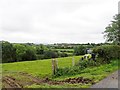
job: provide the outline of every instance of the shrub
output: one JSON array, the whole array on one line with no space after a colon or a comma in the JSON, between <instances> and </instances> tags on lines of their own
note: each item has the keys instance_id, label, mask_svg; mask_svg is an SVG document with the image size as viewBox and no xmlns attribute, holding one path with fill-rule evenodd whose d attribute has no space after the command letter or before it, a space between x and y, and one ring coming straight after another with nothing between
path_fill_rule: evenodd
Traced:
<instances>
[{"instance_id":1,"label":"shrub","mask_svg":"<svg viewBox=\"0 0 120 90\"><path fill-rule=\"evenodd\" d=\"M68 68L58 68L54 76L54 77L58 77L64 75L73 75L82 73L82 70L88 67L90 67L94 66L99 65L98 63L93 61L94 60L87 61L89 60L82 60L84 61L80 61L79 63L72 67Z\"/></svg>"},{"instance_id":2,"label":"shrub","mask_svg":"<svg viewBox=\"0 0 120 90\"><path fill-rule=\"evenodd\" d=\"M97 66L99 65L99 63L92 60L85 60L81 61L78 61L80 62L76 65L80 67L80 69L84 69L88 67Z\"/></svg>"},{"instance_id":3,"label":"shrub","mask_svg":"<svg viewBox=\"0 0 120 90\"><path fill-rule=\"evenodd\" d=\"M67 68L69 67L63 68L58 68L54 76L54 77L58 77L64 75L74 75L80 73L81 70L80 69L78 66L73 66L75 67Z\"/></svg>"}]
</instances>

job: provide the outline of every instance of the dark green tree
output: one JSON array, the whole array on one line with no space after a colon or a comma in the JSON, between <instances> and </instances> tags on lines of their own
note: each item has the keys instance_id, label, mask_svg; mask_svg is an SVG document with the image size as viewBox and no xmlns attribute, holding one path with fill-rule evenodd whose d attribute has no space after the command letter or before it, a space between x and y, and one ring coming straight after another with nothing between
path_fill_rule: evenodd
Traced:
<instances>
[{"instance_id":1,"label":"dark green tree","mask_svg":"<svg viewBox=\"0 0 120 90\"><path fill-rule=\"evenodd\" d=\"M42 45L37 46L36 49L36 53L39 54L44 54L44 50L45 51L49 49L44 45L40 44Z\"/></svg>"},{"instance_id":2,"label":"dark green tree","mask_svg":"<svg viewBox=\"0 0 120 90\"><path fill-rule=\"evenodd\" d=\"M27 46L26 49L25 53L22 58L23 61L30 61L28 60L32 61L30 60L36 60L36 56L35 49L32 47Z\"/></svg>"},{"instance_id":3,"label":"dark green tree","mask_svg":"<svg viewBox=\"0 0 120 90\"><path fill-rule=\"evenodd\" d=\"M16 61L22 61L23 57L23 56L26 52L27 49L26 49L25 45L19 44L14 44L14 48L16 49Z\"/></svg>"},{"instance_id":4,"label":"dark green tree","mask_svg":"<svg viewBox=\"0 0 120 90\"><path fill-rule=\"evenodd\" d=\"M85 50L86 50L85 46L81 45L80 45L74 48L74 54L77 55L84 55L85 54Z\"/></svg>"},{"instance_id":5,"label":"dark green tree","mask_svg":"<svg viewBox=\"0 0 120 90\"><path fill-rule=\"evenodd\" d=\"M113 17L114 19L111 24L110 24L107 26L105 32L104 30L105 37L107 42L111 42L116 44L120 44L120 14L118 14Z\"/></svg>"},{"instance_id":6,"label":"dark green tree","mask_svg":"<svg viewBox=\"0 0 120 90\"><path fill-rule=\"evenodd\" d=\"M53 51L48 50L50 51L45 51L44 56L45 59L56 58L58 58L58 53Z\"/></svg>"},{"instance_id":7,"label":"dark green tree","mask_svg":"<svg viewBox=\"0 0 120 90\"><path fill-rule=\"evenodd\" d=\"M5 63L9 62L13 62L17 59L15 58L16 56L16 50L11 43L4 41L2 41L2 62Z\"/></svg>"}]
</instances>

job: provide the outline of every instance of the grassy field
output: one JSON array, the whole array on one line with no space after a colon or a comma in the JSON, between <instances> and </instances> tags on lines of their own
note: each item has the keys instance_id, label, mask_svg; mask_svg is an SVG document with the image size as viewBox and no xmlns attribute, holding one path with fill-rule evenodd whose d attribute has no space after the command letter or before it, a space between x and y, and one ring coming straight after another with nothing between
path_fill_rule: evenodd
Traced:
<instances>
[{"instance_id":1,"label":"grassy field","mask_svg":"<svg viewBox=\"0 0 120 90\"><path fill-rule=\"evenodd\" d=\"M1 69L3 69L3 73L8 71L9 72L26 72L31 74L35 76L43 77L47 76L51 76L52 72L52 64L51 60L53 59L44 59L46 60L42 60L30 61L19 62L11 63L7 63L3 64L3 68ZM58 62L58 67L71 67L72 65L72 57L66 57L64 58L57 58ZM78 62L81 56L74 56L75 62Z\"/></svg>"},{"instance_id":2,"label":"grassy field","mask_svg":"<svg viewBox=\"0 0 120 90\"><path fill-rule=\"evenodd\" d=\"M51 78L52 70L51 59L47 59L43 60L29 61L22 62L8 63L3 64L2 68L3 72L3 77L5 76L9 76L15 78L16 82L19 82L21 84L25 84L24 87L25 88L88 88L93 84L89 83L88 84L82 83L73 83L75 84L68 83L53 85L55 84L43 83L39 84L33 83L30 85L25 83L29 83L34 81L31 79L35 79L33 78L28 78L31 76L22 75L18 72L25 72L29 74L30 74L35 77L42 78L48 77L52 79L54 81L60 81L65 80L71 78L76 78L80 77L87 78L94 81L96 83L103 79L113 72L117 70L118 70L118 61L120 62L120 60L112 60L113 61L109 64L106 64L95 67L90 67L85 69L81 71L81 74L72 75L70 76L66 75L55 78ZM71 67L72 65L72 57L66 57L64 58L57 58L58 60L58 67ZM75 62L78 62L81 56L74 56Z\"/></svg>"},{"instance_id":3,"label":"grassy field","mask_svg":"<svg viewBox=\"0 0 120 90\"><path fill-rule=\"evenodd\" d=\"M56 49L54 50L63 51L74 51L74 49Z\"/></svg>"},{"instance_id":4,"label":"grassy field","mask_svg":"<svg viewBox=\"0 0 120 90\"><path fill-rule=\"evenodd\" d=\"M74 51L74 49L53 49L56 50L59 52L63 52L67 54L69 55L67 56L72 56Z\"/></svg>"}]
</instances>

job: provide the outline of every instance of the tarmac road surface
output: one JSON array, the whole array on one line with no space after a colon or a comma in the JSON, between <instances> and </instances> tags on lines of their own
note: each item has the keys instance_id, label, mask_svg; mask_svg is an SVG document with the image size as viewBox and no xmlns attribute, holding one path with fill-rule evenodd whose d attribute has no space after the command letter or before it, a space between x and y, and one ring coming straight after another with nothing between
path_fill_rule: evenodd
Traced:
<instances>
[{"instance_id":1,"label":"tarmac road surface","mask_svg":"<svg viewBox=\"0 0 120 90\"><path fill-rule=\"evenodd\" d=\"M118 79L120 80L120 74L120 70L118 71L116 71L110 75L106 78L96 84L91 87L92 88L118 88ZM120 89L120 84L119 87ZM119 78L118 78L118 77L119 77Z\"/></svg>"}]
</instances>

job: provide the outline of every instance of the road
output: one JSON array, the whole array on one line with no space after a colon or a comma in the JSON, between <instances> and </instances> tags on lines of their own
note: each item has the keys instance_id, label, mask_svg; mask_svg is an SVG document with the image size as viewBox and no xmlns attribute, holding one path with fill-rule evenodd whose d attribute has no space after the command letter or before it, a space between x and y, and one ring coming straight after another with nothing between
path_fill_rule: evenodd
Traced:
<instances>
[{"instance_id":1,"label":"road","mask_svg":"<svg viewBox=\"0 0 120 90\"><path fill-rule=\"evenodd\" d=\"M116 71L110 75L106 78L102 80L98 83L92 86L91 88L118 88L118 78L119 80L118 75L120 78L120 70L118 71ZM119 86L120 88L120 85Z\"/></svg>"}]
</instances>

